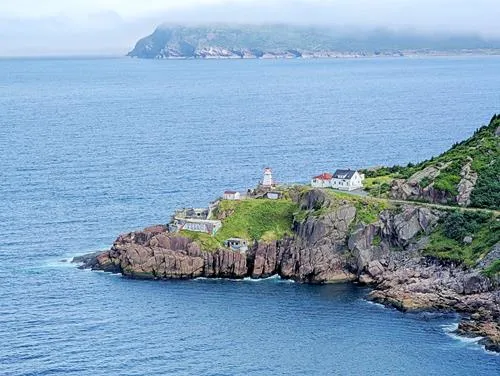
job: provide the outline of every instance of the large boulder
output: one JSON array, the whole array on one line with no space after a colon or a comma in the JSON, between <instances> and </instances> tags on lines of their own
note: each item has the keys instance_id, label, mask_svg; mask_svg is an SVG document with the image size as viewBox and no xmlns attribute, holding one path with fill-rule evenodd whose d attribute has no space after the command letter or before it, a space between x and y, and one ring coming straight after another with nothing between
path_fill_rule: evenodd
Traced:
<instances>
[{"instance_id":1,"label":"large boulder","mask_svg":"<svg viewBox=\"0 0 500 376\"><path fill-rule=\"evenodd\" d=\"M322 190L318 189L312 189L307 191L300 195L298 199L299 208L302 210L315 210L319 209L323 207L327 207L330 205L331 201L330 197Z\"/></svg>"},{"instance_id":2,"label":"large boulder","mask_svg":"<svg viewBox=\"0 0 500 376\"><path fill-rule=\"evenodd\" d=\"M441 214L439 211L433 210L428 208L409 205L404 205L399 214L388 210L381 213L380 218L380 223L382 237L386 239L390 239L391 244L404 248L419 234L427 234L432 230L437 223Z\"/></svg>"}]
</instances>

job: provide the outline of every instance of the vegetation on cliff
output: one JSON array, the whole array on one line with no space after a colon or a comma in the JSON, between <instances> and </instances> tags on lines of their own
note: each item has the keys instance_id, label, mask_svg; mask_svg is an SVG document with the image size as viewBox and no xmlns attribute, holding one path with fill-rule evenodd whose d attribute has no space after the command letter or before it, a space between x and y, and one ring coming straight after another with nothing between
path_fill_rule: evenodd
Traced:
<instances>
[{"instance_id":1,"label":"vegetation on cliff","mask_svg":"<svg viewBox=\"0 0 500 376\"><path fill-rule=\"evenodd\" d=\"M371 197L358 196L338 191L328 190L329 195L334 199L332 206L335 207L340 202L352 204L356 209L355 223L371 224L377 221L381 212L391 207L390 203L386 200L382 199L378 199Z\"/></svg>"},{"instance_id":2,"label":"vegetation on cliff","mask_svg":"<svg viewBox=\"0 0 500 376\"><path fill-rule=\"evenodd\" d=\"M439 199L440 203L468 206L498 210L500 206L500 137L498 133L500 126L500 115L494 115L489 124L478 129L471 138L454 145L447 151L438 156L414 165L386 167L364 171L367 177L366 185L371 195L389 197L393 196L396 188L403 191L407 190L405 198L412 200L434 201ZM398 180L404 181L397 188L394 183Z\"/></svg>"},{"instance_id":3,"label":"vegetation on cliff","mask_svg":"<svg viewBox=\"0 0 500 376\"><path fill-rule=\"evenodd\" d=\"M286 199L279 200L257 199L249 199L238 201L230 201L224 200L220 202L217 215L223 221L223 225L215 237L221 241L231 237L237 237L246 239L251 241L266 240L275 240L280 239L287 235L291 235L292 226L294 213L297 209L297 205L292 200Z\"/></svg>"},{"instance_id":4,"label":"vegetation on cliff","mask_svg":"<svg viewBox=\"0 0 500 376\"><path fill-rule=\"evenodd\" d=\"M491 214L483 212L467 212L453 211L444 216L437 227L430 235L430 241L426 248L425 253L427 255L436 257L440 259L463 263L468 266L475 266L479 260L483 258L492 248L496 244L500 241L500 222L496 217Z\"/></svg>"},{"instance_id":5,"label":"vegetation on cliff","mask_svg":"<svg viewBox=\"0 0 500 376\"><path fill-rule=\"evenodd\" d=\"M189 231L181 231L181 235L185 236L195 241L201 245L202 249L212 251L221 247L226 239L235 237L245 239L250 242L262 240L267 241L279 240L292 233L292 226L295 212L297 211L297 205L290 199L271 200L265 199L247 199L239 201L224 200L220 201L214 213L214 217L222 221L222 227L213 237L209 234Z\"/></svg>"}]
</instances>

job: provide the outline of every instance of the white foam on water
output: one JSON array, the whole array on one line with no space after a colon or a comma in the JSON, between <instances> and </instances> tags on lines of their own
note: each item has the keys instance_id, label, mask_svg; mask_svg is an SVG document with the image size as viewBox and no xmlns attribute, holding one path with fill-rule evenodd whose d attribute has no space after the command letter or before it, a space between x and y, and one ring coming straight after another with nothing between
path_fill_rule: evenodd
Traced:
<instances>
[{"instance_id":1,"label":"white foam on water","mask_svg":"<svg viewBox=\"0 0 500 376\"><path fill-rule=\"evenodd\" d=\"M266 278L260 278L256 279L249 277L244 278L243 280L249 282L260 282L271 281L281 283L294 283L294 281L289 279L283 279L277 274L276 274Z\"/></svg>"},{"instance_id":2,"label":"white foam on water","mask_svg":"<svg viewBox=\"0 0 500 376\"><path fill-rule=\"evenodd\" d=\"M282 279L278 274L265 278L259 278L257 279L249 277L246 277L242 279L220 278L198 277L193 279L193 281L201 281L206 280L219 281L242 282L253 282L251 283L260 282L264 282L287 283L295 283L295 281L286 279Z\"/></svg>"},{"instance_id":3,"label":"white foam on water","mask_svg":"<svg viewBox=\"0 0 500 376\"><path fill-rule=\"evenodd\" d=\"M481 346L481 347L485 353L486 352L489 355L499 356L500 358L500 353L498 352L491 351L486 349L485 346Z\"/></svg>"},{"instance_id":4,"label":"white foam on water","mask_svg":"<svg viewBox=\"0 0 500 376\"><path fill-rule=\"evenodd\" d=\"M387 309L387 305L386 307L384 304L376 302L366 299L361 299L361 300L370 305L371 305L385 309Z\"/></svg>"},{"instance_id":5,"label":"white foam on water","mask_svg":"<svg viewBox=\"0 0 500 376\"><path fill-rule=\"evenodd\" d=\"M455 333L455 332L458 328L458 322L442 325L441 326L446 335L454 339L455 340L465 344L475 344L479 345L478 342L484 338L480 336L472 337L462 336ZM484 350L484 346L480 346L483 348Z\"/></svg>"},{"instance_id":6,"label":"white foam on water","mask_svg":"<svg viewBox=\"0 0 500 376\"><path fill-rule=\"evenodd\" d=\"M72 260L76 257L92 253L97 252L95 249L87 251L83 252L67 253L59 256L53 256L49 258L44 260L41 267L46 268L75 268L83 263L73 263Z\"/></svg>"},{"instance_id":7,"label":"white foam on water","mask_svg":"<svg viewBox=\"0 0 500 376\"><path fill-rule=\"evenodd\" d=\"M458 322L454 323L453 323L441 325L441 326L446 333L450 333L456 331L458 328Z\"/></svg>"}]
</instances>

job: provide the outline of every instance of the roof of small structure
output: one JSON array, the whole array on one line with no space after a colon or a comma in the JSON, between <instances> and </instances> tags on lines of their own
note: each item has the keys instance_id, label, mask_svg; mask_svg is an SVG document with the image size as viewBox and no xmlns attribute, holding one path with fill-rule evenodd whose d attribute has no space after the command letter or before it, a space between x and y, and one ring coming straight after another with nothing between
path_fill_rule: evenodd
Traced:
<instances>
[{"instance_id":1,"label":"roof of small structure","mask_svg":"<svg viewBox=\"0 0 500 376\"><path fill-rule=\"evenodd\" d=\"M235 191L228 190L223 193L225 194L235 194L239 192Z\"/></svg>"},{"instance_id":2,"label":"roof of small structure","mask_svg":"<svg viewBox=\"0 0 500 376\"><path fill-rule=\"evenodd\" d=\"M332 174L328 173L324 173L320 175L314 177L314 179L321 180L331 180L333 176Z\"/></svg>"},{"instance_id":3,"label":"roof of small structure","mask_svg":"<svg viewBox=\"0 0 500 376\"><path fill-rule=\"evenodd\" d=\"M238 238L230 238L226 239L226 242L232 241L237 242L246 242L246 239Z\"/></svg>"},{"instance_id":4,"label":"roof of small structure","mask_svg":"<svg viewBox=\"0 0 500 376\"><path fill-rule=\"evenodd\" d=\"M340 179L351 179L352 177L356 172L356 170L352 170L348 169L347 170L339 169L338 170L337 169L333 175L333 178Z\"/></svg>"}]
</instances>

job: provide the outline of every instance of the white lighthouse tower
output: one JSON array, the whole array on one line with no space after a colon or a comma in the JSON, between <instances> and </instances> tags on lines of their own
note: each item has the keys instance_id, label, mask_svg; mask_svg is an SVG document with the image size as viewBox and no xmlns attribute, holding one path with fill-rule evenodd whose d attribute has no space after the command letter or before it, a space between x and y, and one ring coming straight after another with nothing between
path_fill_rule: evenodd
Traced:
<instances>
[{"instance_id":1,"label":"white lighthouse tower","mask_svg":"<svg viewBox=\"0 0 500 376\"><path fill-rule=\"evenodd\" d=\"M264 170L264 174L262 182L262 186L265 187L271 188L274 184L272 176L272 169L268 167L267 166Z\"/></svg>"}]
</instances>

